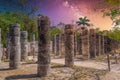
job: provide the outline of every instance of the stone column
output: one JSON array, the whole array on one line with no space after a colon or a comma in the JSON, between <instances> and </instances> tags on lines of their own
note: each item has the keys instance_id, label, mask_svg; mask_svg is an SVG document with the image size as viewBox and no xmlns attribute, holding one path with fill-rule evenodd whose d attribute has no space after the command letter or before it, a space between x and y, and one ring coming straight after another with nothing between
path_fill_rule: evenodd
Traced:
<instances>
[{"instance_id":1,"label":"stone column","mask_svg":"<svg viewBox=\"0 0 120 80\"><path fill-rule=\"evenodd\" d=\"M9 59L10 57L10 38L9 33L7 33L6 38L6 55L7 53L6 58Z\"/></svg>"},{"instance_id":2,"label":"stone column","mask_svg":"<svg viewBox=\"0 0 120 80\"><path fill-rule=\"evenodd\" d=\"M35 57L35 34L31 33L30 38L30 55L33 56L33 60Z\"/></svg>"},{"instance_id":3,"label":"stone column","mask_svg":"<svg viewBox=\"0 0 120 80\"><path fill-rule=\"evenodd\" d=\"M56 54L57 56L61 55L61 35L60 34L56 34Z\"/></svg>"},{"instance_id":4,"label":"stone column","mask_svg":"<svg viewBox=\"0 0 120 80\"><path fill-rule=\"evenodd\" d=\"M65 55L65 43L64 45L65 41L65 34L62 34L61 37L61 57L64 57Z\"/></svg>"},{"instance_id":5,"label":"stone column","mask_svg":"<svg viewBox=\"0 0 120 80\"><path fill-rule=\"evenodd\" d=\"M69 67L72 67L74 64L74 33L73 28L74 26L69 24L65 26L65 65Z\"/></svg>"},{"instance_id":6,"label":"stone column","mask_svg":"<svg viewBox=\"0 0 120 80\"><path fill-rule=\"evenodd\" d=\"M79 33L77 42L78 54L81 55L82 55L82 35L83 34Z\"/></svg>"},{"instance_id":7,"label":"stone column","mask_svg":"<svg viewBox=\"0 0 120 80\"><path fill-rule=\"evenodd\" d=\"M76 33L74 33L74 56L78 55L77 54L77 40Z\"/></svg>"},{"instance_id":8,"label":"stone column","mask_svg":"<svg viewBox=\"0 0 120 80\"><path fill-rule=\"evenodd\" d=\"M36 41L35 44L35 53L38 53L38 41Z\"/></svg>"},{"instance_id":9,"label":"stone column","mask_svg":"<svg viewBox=\"0 0 120 80\"><path fill-rule=\"evenodd\" d=\"M1 27L0 30L0 63L2 58L2 53L1 42Z\"/></svg>"},{"instance_id":10,"label":"stone column","mask_svg":"<svg viewBox=\"0 0 120 80\"><path fill-rule=\"evenodd\" d=\"M95 30L94 29L90 29L89 38L89 48L90 58L95 58L96 56L96 39Z\"/></svg>"},{"instance_id":11,"label":"stone column","mask_svg":"<svg viewBox=\"0 0 120 80\"><path fill-rule=\"evenodd\" d=\"M99 45L99 48L98 46L99 50L98 53L99 51L99 55L103 54L101 52L101 44L102 46L101 41L101 37L102 39L101 34L99 34L99 43L98 41Z\"/></svg>"},{"instance_id":12,"label":"stone column","mask_svg":"<svg viewBox=\"0 0 120 80\"><path fill-rule=\"evenodd\" d=\"M107 36L104 36L104 53L107 53Z\"/></svg>"},{"instance_id":13,"label":"stone column","mask_svg":"<svg viewBox=\"0 0 120 80\"><path fill-rule=\"evenodd\" d=\"M82 43L82 55L85 56L89 56L89 40L88 29L86 28L85 27L82 31L82 37L81 35Z\"/></svg>"},{"instance_id":14,"label":"stone column","mask_svg":"<svg viewBox=\"0 0 120 80\"><path fill-rule=\"evenodd\" d=\"M105 41L104 45L104 49L106 54L110 52L111 50L111 39L109 37L105 36L104 37L104 41Z\"/></svg>"},{"instance_id":15,"label":"stone column","mask_svg":"<svg viewBox=\"0 0 120 80\"><path fill-rule=\"evenodd\" d=\"M10 61L9 65L11 69L15 69L20 67L21 51L20 44L20 25L18 24L12 24L11 23L9 32L10 38L10 48L11 46L10 51Z\"/></svg>"},{"instance_id":16,"label":"stone column","mask_svg":"<svg viewBox=\"0 0 120 80\"><path fill-rule=\"evenodd\" d=\"M38 65L37 72L38 76L41 76L39 77L44 76L45 76L49 73L50 67L50 51L49 53L50 47L50 19L46 16L42 16L38 18L38 36L39 34L38 39L39 39L38 44L39 44L38 47Z\"/></svg>"},{"instance_id":17,"label":"stone column","mask_svg":"<svg viewBox=\"0 0 120 80\"><path fill-rule=\"evenodd\" d=\"M100 47L99 48L100 44L100 37L98 33L96 33L96 56L99 56L100 55L99 51Z\"/></svg>"},{"instance_id":18,"label":"stone column","mask_svg":"<svg viewBox=\"0 0 120 80\"><path fill-rule=\"evenodd\" d=\"M21 60L23 61L27 60L28 54L28 40L27 42L28 35L27 31L21 31Z\"/></svg>"},{"instance_id":19,"label":"stone column","mask_svg":"<svg viewBox=\"0 0 120 80\"><path fill-rule=\"evenodd\" d=\"M27 46L28 44L28 56L31 56L31 51L30 46L30 42L28 42Z\"/></svg>"},{"instance_id":20,"label":"stone column","mask_svg":"<svg viewBox=\"0 0 120 80\"><path fill-rule=\"evenodd\" d=\"M105 36L101 35L101 54L102 54L106 53L104 51L104 37Z\"/></svg>"},{"instance_id":21,"label":"stone column","mask_svg":"<svg viewBox=\"0 0 120 80\"><path fill-rule=\"evenodd\" d=\"M52 47L52 51L54 55L56 52L56 35L53 35Z\"/></svg>"}]
</instances>

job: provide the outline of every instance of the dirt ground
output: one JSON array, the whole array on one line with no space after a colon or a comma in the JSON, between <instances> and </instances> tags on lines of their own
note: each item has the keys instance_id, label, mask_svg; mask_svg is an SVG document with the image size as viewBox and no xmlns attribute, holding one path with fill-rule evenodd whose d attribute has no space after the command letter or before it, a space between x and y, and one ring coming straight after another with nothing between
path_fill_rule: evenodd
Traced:
<instances>
[{"instance_id":1,"label":"dirt ground","mask_svg":"<svg viewBox=\"0 0 120 80\"><path fill-rule=\"evenodd\" d=\"M6 62L2 63L4 62L0 63L0 80L99 80L100 77L105 75L106 73L106 71L102 70L92 69L80 67L77 67L75 66L71 68L65 67L64 65L60 64L52 63L51 66L50 75L46 76L48 77L41 78L37 77L36 72L37 74L37 64L35 63L22 63L21 67L19 68L21 69L14 70L10 70L8 67L8 62Z\"/></svg>"},{"instance_id":2,"label":"dirt ground","mask_svg":"<svg viewBox=\"0 0 120 80\"><path fill-rule=\"evenodd\" d=\"M120 80L120 64L112 64L111 66L111 70L112 71L108 72L108 67L106 62L102 61L100 61L101 59L98 60L94 59L96 60L76 59L74 60L74 64L75 66L71 68L69 68L64 66L64 58L60 59L62 58L52 58L51 61L51 65L50 74L46 77L37 77L37 63L33 62L34 61L29 61L22 63L21 62L21 67L19 69L15 70L10 70L9 67L8 62L4 62L0 63L0 80Z\"/></svg>"}]
</instances>

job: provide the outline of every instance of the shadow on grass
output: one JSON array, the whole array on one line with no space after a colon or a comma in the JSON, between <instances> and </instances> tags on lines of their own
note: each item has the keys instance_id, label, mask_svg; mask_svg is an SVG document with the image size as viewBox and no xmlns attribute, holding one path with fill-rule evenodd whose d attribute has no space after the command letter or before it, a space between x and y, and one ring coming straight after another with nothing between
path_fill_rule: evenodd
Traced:
<instances>
[{"instance_id":1,"label":"shadow on grass","mask_svg":"<svg viewBox=\"0 0 120 80\"><path fill-rule=\"evenodd\" d=\"M40 78L36 75L38 74L30 74L26 75L15 75L6 77L5 80L12 80L23 79L36 78Z\"/></svg>"}]
</instances>

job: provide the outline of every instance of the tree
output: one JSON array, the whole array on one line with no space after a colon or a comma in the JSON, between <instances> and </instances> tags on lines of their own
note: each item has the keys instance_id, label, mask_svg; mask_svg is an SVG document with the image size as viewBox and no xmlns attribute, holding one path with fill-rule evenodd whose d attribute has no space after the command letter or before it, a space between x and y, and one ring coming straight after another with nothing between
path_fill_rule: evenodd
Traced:
<instances>
[{"instance_id":1,"label":"tree","mask_svg":"<svg viewBox=\"0 0 120 80\"><path fill-rule=\"evenodd\" d=\"M86 15L85 17L81 17L80 16L79 21L76 22L78 26L80 25L87 26L85 25L90 26L90 22L89 24L90 20L88 19L87 19Z\"/></svg>"},{"instance_id":2,"label":"tree","mask_svg":"<svg viewBox=\"0 0 120 80\"><path fill-rule=\"evenodd\" d=\"M113 25L117 27L118 26L120 25L120 7L119 9L120 5L120 0L105 0L105 1L107 4L107 9L102 12L104 12L104 16L109 16L113 22Z\"/></svg>"},{"instance_id":3,"label":"tree","mask_svg":"<svg viewBox=\"0 0 120 80\"><path fill-rule=\"evenodd\" d=\"M61 34L63 32L58 28L54 28L56 27L50 29L50 40L52 40L53 36L53 35L57 34Z\"/></svg>"},{"instance_id":4,"label":"tree","mask_svg":"<svg viewBox=\"0 0 120 80\"><path fill-rule=\"evenodd\" d=\"M108 6L113 7L118 7L120 4L120 0L105 0L106 3L108 3Z\"/></svg>"},{"instance_id":5,"label":"tree","mask_svg":"<svg viewBox=\"0 0 120 80\"><path fill-rule=\"evenodd\" d=\"M35 12L40 8L38 6L40 5L35 4L31 5L29 2L29 0L1 0L1 1L0 5L4 7L1 7L1 11L8 11L21 12L27 15L30 15L31 16L35 14ZM34 2L36 1L38 0L34 0ZM14 5L13 6L13 4L14 4Z\"/></svg>"},{"instance_id":6,"label":"tree","mask_svg":"<svg viewBox=\"0 0 120 80\"><path fill-rule=\"evenodd\" d=\"M0 15L1 19L0 17L0 27L2 31L2 42L5 47L6 43L6 35L9 30L9 25L12 23L19 23L21 26L20 25L21 31L28 31L28 35L29 35L31 35L29 34L33 32L37 37L38 32L37 34L37 30L36 19L27 15L23 13L18 12L20 13L16 12L4 12L6 13L1 12ZM31 36L27 36L29 37Z\"/></svg>"},{"instance_id":7,"label":"tree","mask_svg":"<svg viewBox=\"0 0 120 80\"><path fill-rule=\"evenodd\" d=\"M111 9L111 10L104 13L104 16L109 16L113 22L114 27L115 26L119 26L120 24L120 9L118 8L113 8L115 9Z\"/></svg>"}]
</instances>

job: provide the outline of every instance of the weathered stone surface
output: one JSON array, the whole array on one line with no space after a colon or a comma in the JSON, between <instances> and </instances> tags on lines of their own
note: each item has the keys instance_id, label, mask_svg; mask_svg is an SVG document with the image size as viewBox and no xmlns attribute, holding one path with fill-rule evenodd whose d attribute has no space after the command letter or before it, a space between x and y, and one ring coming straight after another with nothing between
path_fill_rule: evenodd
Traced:
<instances>
[{"instance_id":1,"label":"weathered stone surface","mask_svg":"<svg viewBox=\"0 0 120 80\"><path fill-rule=\"evenodd\" d=\"M61 55L61 35L60 34L56 34L56 55Z\"/></svg>"},{"instance_id":2,"label":"weathered stone surface","mask_svg":"<svg viewBox=\"0 0 120 80\"><path fill-rule=\"evenodd\" d=\"M106 53L104 51L104 37L105 36L101 35L101 54L102 54Z\"/></svg>"},{"instance_id":3,"label":"weathered stone surface","mask_svg":"<svg viewBox=\"0 0 120 80\"><path fill-rule=\"evenodd\" d=\"M28 40L27 42L28 35L27 31L21 31L21 41L20 39L21 43L21 59L22 61L27 60L28 52Z\"/></svg>"},{"instance_id":4,"label":"weathered stone surface","mask_svg":"<svg viewBox=\"0 0 120 80\"><path fill-rule=\"evenodd\" d=\"M82 43L82 55L85 56L89 56L89 40L88 29L84 28L86 29L82 29L82 37L81 35Z\"/></svg>"},{"instance_id":5,"label":"weathered stone surface","mask_svg":"<svg viewBox=\"0 0 120 80\"><path fill-rule=\"evenodd\" d=\"M31 52L30 47L30 42L27 43L28 47L28 56L32 56L29 54L31 54L30 50Z\"/></svg>"},{"instance_id":6,"label":"weathered stone surface","mask_svg":"<svg viewBox=\"0 0 120 80\"><path fill-rule=\"evenodd\" d=\"M10 48L11 46L10 51L10 63L9 64L10 68L15 69L20 67L20 61L21 57L19 56L21 56L20 52L21 54L20 41L20 25L18 24L12 24L11 23L9 32L10 38Z\"/></svg>"},{"instance_id":7,"label":"weathered stone surface","mask_svg":"<svg viewBox=\"0 0 120 80\"><path fill-rule=\"evenodd\" d=\"M89 38L89 48L90 56L88 57L92 58L95 58L96 56L96 34L94 29L90 29Z\"/></svg>"},{"instance_id":8,"label":"weathered stone surface","mask_svg":"<svg viewBox=\"0 0 120 80\"><path fill-rule=\"evenodd\" d=\"M52 46L52 51L54 55L56 52L56 35L53 35Z\"/></svg>"},{"instance_id":9,"label":"weathered stone surface","mask_svg":"<svg viewBox=\"0 0 120 80\"><path fill-rule=\"evenodd\" d=\"M100 55L100 51L99 53L100 49L100 37L98 33L96 33L96 56L99 56Z\"/></svg>"},{"instance_id":10,"label":"weathered stone surface","mask_svg":"<svg viewBox=\"0 0 120 80\"><path fill-rule=\"evenodd\" d=\"M42 16L38 18L38 36L39 34L38 39L39 39L38 44L38 67L37 70L38 68L37 72L38 76L45 76L49 73L50 67L50 51L49 53L50 47L50 19L46 16Z\"/></svg>"},{"instance_id":11,"label":"weathered stone surface","mask_svg":"<svg viewBox=\"0 0 120 80\"><path fill-rule=\"evenodd\" d=\"M111 45L110 47L111 42L111 39L106 36L104 36L104 49L105 53L109 53L111 50Z\"/></svg>"},{"instance_id":12,"label":"weathered stone surface","mask_svg":"<svg viewBox=\"0 0 120 80\"><path fill-rule=\"evenodd\" d=\"M30 54L28 55L33 56L34 59L35 53L35 34L31 33L30 38Z\"/></svg>"},{"instance_id":13,"label":"weathered stone surface","mask_svg":"<svg viewBox=\"0 0 120 80\"><path fill-rule=\"evenodd\" d=\"M102 54L101 51L102 50L101 47L102 46L101 41L102 40L101 37L102 39L101 34L99 34L99 39L98 44L99 42L99 48L98 46L99 50L98 48L99 52L98 50L99 54L100 56Z\"/></svg>"},{"instance_id":14,"label":"weathered stone surface","mask_svg":"<svg viewBox=\"0 0 120 80\"><path fill-rule=\"evenodd\" d=\"M0 61L1 63L2 54L1 43L1 27L0 29Z\"/></svg>"},{"instance_id":15,"label":"weathered stone surface","mask_svg":"<svg viewBox=\"0 0 120 80\"><path fill-rule=\"evenodd\" d=\"M77 37L75 32L74 34L74 56L78 55L77 54Z\"/></svg>"},{"instance_id":16,"label":"weathered stone surface","mask_svg":"<svg viewBox=\"0 0 120 80\"><path fill-rule=\"evenodd\" d=\"M35 53L38 53L38 41L35 41Z\"/></svg>"},{"instance_id":17,"label":"weathered stone surface","mask_svg":"<svg viewBox=\"0 0 120 80\"><path fill-rule=\"evenodd\" d=\"M10 57L10 38L9 33L7 33L6 40L6 55L7 53L6 58L9 59Z\"/></svg>"},{"instance_id":18,"label":"weathered stone surface","mask_svg":"<svg viewBox=\"0 0 120 80\"><path fill-rule=\"evenodd\" d=\"M69 24L65 26L65 65L69 67L72 67L74 64L74 33L73 28L74 26Z\"/></svg>"},{"instance_id":19,"label":"weathered stone surface","mask_svg":"<svg viewBox=\"0 0 120 80\"><path fill-rule=\"evenodd\" d=\"M3 44L1 44L2 54L2 58L5 59L6 59L6 54L7 56L6 52L6 48L3 47Z\"/></svg>"},{"instance_id":20,"label":"weathered stone surface","mask_svg":"<svg viewBox=\"0 0 120 80\"><path fill-rule=\"evenodd\" d=\"M61 56L64 57L65 55L65 43L64 45L65 41L65 34L62 34L61 37L61 47L62 45L61 50Z\"/></svg>"},{"instance_id":21,"label":"weathered stone surface","mask_svg":"<svg viewBox=\"0 0 120 80\"><path fill-rule=\"evenodd\" d=\"M81 55L82 55L82 35L83 34L79 33L77 42L78 54Z\"/></svg>"}]
</instances>

